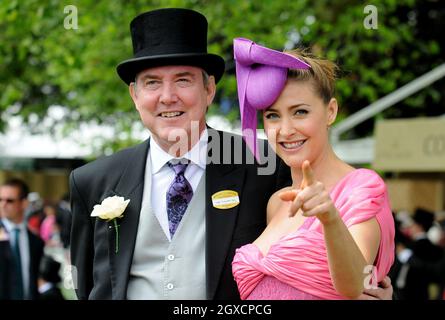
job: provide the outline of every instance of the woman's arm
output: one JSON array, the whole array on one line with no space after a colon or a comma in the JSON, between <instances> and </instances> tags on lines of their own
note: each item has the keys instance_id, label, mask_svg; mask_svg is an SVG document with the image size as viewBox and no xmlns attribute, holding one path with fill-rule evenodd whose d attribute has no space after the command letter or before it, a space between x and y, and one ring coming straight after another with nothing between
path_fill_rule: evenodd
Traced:
<instances>
[{"instance_id":1,"label":"woman's arm","mask_svg":"<svg viewBox=\"0 0 445 320\"><path fill-rule=\"evenodd\" d=\"M295 214L300 208L305 216L316 216L320 221L323 227L330 273L335 289L342 295L349 298L356 298L363 292L365 279L368 274L364 273L366 265L372 265L377 253L380 240L380 228L375 218L369 220L355 225L348 229L342 220L329 195L324 186L321 182L315 180L309 162L305 161L302 168L303 172L303 180L302 187L298 192L291 206L291 212Z\"/></svg>"},{"instance_id":2,"label":"woman's arm","mask_svg":"<svg viewBox=\"0 0 445 320\"><path fill-rule=\"evenodd\" d=\"M339 293L349 298L357 298L363 291L365 287L365 279L368 275L365 271L367 265L373 265L380 240L380 230L377 222L375 218L369 220L355 225L348 229L339 216L338 218L329 223L324 223L323 228L330 271L334 286Z\"/></svg>"}]
</instances>

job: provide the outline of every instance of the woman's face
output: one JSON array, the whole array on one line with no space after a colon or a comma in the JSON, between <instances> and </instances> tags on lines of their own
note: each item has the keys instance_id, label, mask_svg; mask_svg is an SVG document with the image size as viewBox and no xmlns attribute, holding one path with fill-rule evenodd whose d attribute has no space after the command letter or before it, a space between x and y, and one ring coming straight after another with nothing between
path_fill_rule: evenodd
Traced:
<instances>
[{"instance_id":1,"label":"woman's face","mask_svg":"<svg viewBox=\"0 0 445 320\"><path fill-rule=\"evenodd\" d=\"M336 100L333 98L327 105L323 102L322 98L315 93L315 89L311 81L299 81L290 79L287 82L281 94L272 106L264 111L263 116L265 130L268 137L269 142L280 158L284 160L289 167L301 167L303 161L308 160L312 163L323 157L329 149L328 132L328 128L335 120L338 108Z\"/></svg>"}]
</instances>

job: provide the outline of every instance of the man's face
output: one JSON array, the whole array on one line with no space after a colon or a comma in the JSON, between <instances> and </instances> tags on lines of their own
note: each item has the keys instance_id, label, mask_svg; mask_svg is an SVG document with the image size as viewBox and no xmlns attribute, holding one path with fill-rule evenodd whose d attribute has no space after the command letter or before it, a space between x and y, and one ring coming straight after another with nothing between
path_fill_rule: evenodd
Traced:
<instances>
[{"instance_id":1,"label":"man's face","mask_svg":"<svg viewBox=\"0 0 445 320\"><path fill-rule=\"evenodd\" d=\"M20 189L16 187L12 186L0 186L0 217L5 218L15 223L21 223L23 219L24 215L24 211L27 206L27 199L20 199Z\"/></svg>"},{"instance_id":2,"label":"man's face","mask_svg":"<svg viewBox=\"0 0 445 320\"><path fill-rule=\"evenodd\" d=\"M163 66L161 67L149 68L139 73L135 82L130 85L130 94L144 124L150 131L152 136L162 149L167 152L178 142L171 136L174 131L173 137L180 135L188 139L188 144L190 148L191 131L192 121L199 129L199 134L205 129L205 116L207 107L211 104L215 94L215 82L213 76L209 77L208 85L204 85L202 69L190 66ZM197 142L193 140L192 145Z\"/></svg>"}]
</instances>

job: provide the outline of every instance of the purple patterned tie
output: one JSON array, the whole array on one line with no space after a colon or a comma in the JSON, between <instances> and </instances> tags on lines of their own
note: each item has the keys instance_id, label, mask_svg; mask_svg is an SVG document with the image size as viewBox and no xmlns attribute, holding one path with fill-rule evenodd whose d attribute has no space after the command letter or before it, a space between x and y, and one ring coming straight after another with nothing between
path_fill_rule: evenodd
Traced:
<instances>
[{"instance_id":1,"label":"purple patterned tie","mask_svg":"<svg viewBox=\"0 0 445 320\"><path fill-rule=\"evenodd\" d=\"M173 169L176 175L172 183L167 191L166 197L167 203L167 211L169 223L169 229L171 237L172 238L182 218L193 195L193 190L190 184L185 177L184 174L188 164L184 164L180 162L173 164L171 162L167 162L168 166Z\"/></svg>"}]
</instances>

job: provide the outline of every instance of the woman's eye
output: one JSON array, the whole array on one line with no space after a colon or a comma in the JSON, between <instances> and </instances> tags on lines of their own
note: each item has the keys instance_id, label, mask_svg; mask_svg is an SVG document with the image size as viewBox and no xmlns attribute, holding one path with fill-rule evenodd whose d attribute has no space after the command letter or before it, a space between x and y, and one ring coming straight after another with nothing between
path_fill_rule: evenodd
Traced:
<instances>
[{"instance_id":1,"label":"woman's eye","mask_svg":"<svg viewBox=\"0 0 445 320\"><path fill-rule=\"evenodd\" d=\"M300 109L296 110L294 114L297 115L305 115L309 112L307 110L303 109Z\"/></svg>"},{"instance_id":2,"label":"woman's eye","mask_svg":"<svg viewBox=\"0 0 445 320\"><path fill-rule=\"evenodd\" d=\"M265 118L268 119L277 119L278 117L278 115L274 113L269 113L265 115Z\"/></svg>"}]
</instances>

